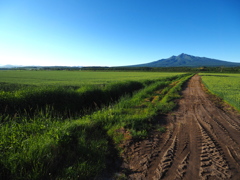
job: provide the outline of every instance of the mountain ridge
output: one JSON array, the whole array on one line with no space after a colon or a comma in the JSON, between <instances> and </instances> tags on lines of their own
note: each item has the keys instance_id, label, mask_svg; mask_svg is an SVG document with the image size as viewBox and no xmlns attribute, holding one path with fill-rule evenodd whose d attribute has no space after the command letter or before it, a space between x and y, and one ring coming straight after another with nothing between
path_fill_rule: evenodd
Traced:
<instances>
[{"instance_id":1,"label":"mountain ridge","mask_svg":"<svg viewBox=\"0 0 240 180\"><path fill-rule=\"evenodd\" d=\"M217 67L222 66L231 67L240 66L240 63L237 63L231 62L215 59L205 57L201 57L190 55L183 53L179 54L181 55L175 56L174 55L168 58L164 59L162 59L148 63L141 64L128 66L129 67L200 67L204 66L209 67Z\"/></svg>"}]
</instances>

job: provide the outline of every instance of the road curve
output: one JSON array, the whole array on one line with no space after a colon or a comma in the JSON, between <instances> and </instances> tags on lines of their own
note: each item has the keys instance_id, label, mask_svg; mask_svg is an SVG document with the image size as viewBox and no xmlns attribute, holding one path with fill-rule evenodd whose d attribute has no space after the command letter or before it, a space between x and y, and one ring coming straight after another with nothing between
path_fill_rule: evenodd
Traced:
<instances>
[{"instance_id":1,"label":"road curve","mask_svg":"<svg viewBox=\"0 0 240 180\"><path fill-rule=\"evenodd\" d=\"M226 112L216 107L208 98L202 87L200 76L196 75L190 79L182 93L183 98L179 102L179 107L167 117L167 132L163 134L156 132L152 133L151 137L145 140L135 143L128 147L125 154L126 167L129 169L128 175L128 179L156 180L161 179L173 180L178 179L196 180L215 179L240 179L240 116L235 115Z\"/></svg>"}]
</instances>

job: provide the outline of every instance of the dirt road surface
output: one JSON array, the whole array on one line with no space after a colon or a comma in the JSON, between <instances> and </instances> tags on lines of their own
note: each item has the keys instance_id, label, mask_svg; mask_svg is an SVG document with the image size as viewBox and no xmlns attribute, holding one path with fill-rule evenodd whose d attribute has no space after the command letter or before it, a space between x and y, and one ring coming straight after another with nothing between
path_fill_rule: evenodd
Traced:
<instances>
[{"instance_id":1,"label":"dirt road surface","mask_svg":"<svg viewBox=\"0 0 240 180\"><path fill-rule=\"evenodd\" d=\"M210 101L207 95L202 88L200 76L196 75L190 79L182 93L183 97L179 102L179 107L167 117L167 131L162 134L156 131L148 139L135 143L128 147L125 155L126 167L131 170L128 173L128 179L148 180L168 179L166 180L185 179L189 180L206 179L212 180L221 179L240 179L240 116L235 114L228 113L216 107L216 105Z\"/></svg>"}]
</instances>

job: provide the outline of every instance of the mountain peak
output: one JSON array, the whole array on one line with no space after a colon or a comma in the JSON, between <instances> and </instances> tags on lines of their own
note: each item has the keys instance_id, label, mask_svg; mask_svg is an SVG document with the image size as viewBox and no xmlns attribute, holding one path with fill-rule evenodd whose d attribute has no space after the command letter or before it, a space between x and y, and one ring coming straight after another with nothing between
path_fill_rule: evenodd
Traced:
<instances>
[{"instance_id":1,"label":"mountain peak","mask_svg":"<svg viewBox=\"0 0 240 180\"><path fill-rule=\"evenodd\" d=\"M194 56L183 53L182 53L177 56L171 56L170 58L164 59L160 59L160 60L144 64L136 65L134 66L137 67L200 67L205 66L210 67L215 67L224 66L229 67L240 66L240 63L236 63L230 62L214 59L203 57Z\"/></svg>"},{"instance_id":2,"label":"mountain peak","mask_svg":"<svg viewBox=\"0 0 240 180\"><path fill-rule=\"evenodd\" d=\"M180 53L182 54L178 55L178 57L185 57L190 56L190 57L192 56L184 53Z\"/></svg>"},{"instance_id":3,"label":"mountain peak","mask_svg":"<svg viewBox=\"0 0 240 180\"><path fill-rule=\"evenodd\" d=\"M183 56L188 54L182 53L178 56Z\"/></svg>"}]
</instances>

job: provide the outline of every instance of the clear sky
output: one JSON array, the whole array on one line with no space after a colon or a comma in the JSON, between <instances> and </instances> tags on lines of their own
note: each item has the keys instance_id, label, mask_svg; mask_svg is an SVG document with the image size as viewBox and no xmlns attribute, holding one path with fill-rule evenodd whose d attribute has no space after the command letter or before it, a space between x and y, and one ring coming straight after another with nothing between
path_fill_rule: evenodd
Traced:
<instances>
[{"instance_id":1,"label":"clear sky","mask_svg":"<svg viewBox=\"0 0 240 180\"><path fill-rule=\"evenodd\" d=\"M0 64L27 65L57 65L80 66L116 66L140 64L154 61L183 53L197 56L206 57L235 62L240 62L240 0L0 0Z\"/></svg>"}]
</instances>

